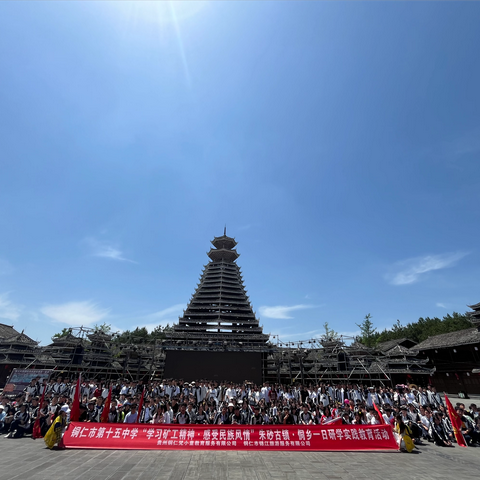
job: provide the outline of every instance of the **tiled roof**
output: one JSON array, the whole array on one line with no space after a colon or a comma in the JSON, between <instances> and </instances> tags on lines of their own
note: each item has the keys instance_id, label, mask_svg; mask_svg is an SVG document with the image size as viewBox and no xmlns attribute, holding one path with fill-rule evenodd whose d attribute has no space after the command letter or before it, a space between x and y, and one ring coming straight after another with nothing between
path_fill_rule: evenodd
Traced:
<instances>
[{"instance_id":1,"label":"tiled roof","mask_svg":"<svg viewBox=\"0 0 480 480\"><path fill-rule=\"evenodd\" d=\"M11 326L0 323L0 339L10 338L12 336L19 333Z\"/></svg>"},{"instance_id":2,"label":"tiled roof","mask_svg":"<svg viewBox=\"0 0 480 480\"><path fill-rule=\"evenodd\" d=\"M390 340L391 341L382 342L377 345L377 349L383 352L385 352L391 349L396 346L401 344L407 341L412 343L415 344L416 342L408 338L404 337L405 338Z\"/></svg>"},{"instance_id":3,"label":"tiled roof","mask_svg":"<svg viewBox=\"0 0 480 480\"><path fill-rule=\"evenodd\" d=\"M412 351L416 351L427 350L437 348L441 348L480 343L480 332L476 327L470 328L448 333L429 337L427 339L411 348Z\"/></svg>"},{"instance_id":4,"label":"tiled roof","mask_svg":"<svg viewBox=\"0 0 480 480\"><path fill-rule=\"evenodd\" d=\"M389 350L384 352L385 355L390 356L410 355L413 353L409 349L405 347L400 345L396 345L396 346Z\"/></svg>"},{"instance_id":5,"label":"tiled roof","mask_svg":"<svg viewBox=\"0 0 480 480\"><path fill-rule=\"evenodd\" d=\"M20 343L31 344L36 344L39 342L36 342L22 332L21 333L17 331L11 326L0 323L0 342Z\"/></svg>"},{"instance_id":6,"label":"tiled roof","mask_svg":"<svg viewBox=\"0 0 480 480\"><path fill-rule=\"evenodd\" d=\"M365 345L357 341L354 341L350 346L350 348L352 348L360 350L369 350L369 348Z\"/></svg>"}]
</instances>

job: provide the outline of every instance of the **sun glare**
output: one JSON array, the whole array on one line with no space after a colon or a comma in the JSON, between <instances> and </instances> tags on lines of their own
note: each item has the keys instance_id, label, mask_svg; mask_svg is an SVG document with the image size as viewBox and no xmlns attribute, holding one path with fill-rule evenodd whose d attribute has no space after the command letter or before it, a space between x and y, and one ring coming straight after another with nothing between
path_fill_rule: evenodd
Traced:
<instances>
[{"instance_id":1,"label":"sun glare","mask_svg":"<svg viewBox=\"0 0 480 480\"><path fill-rule=\"evenodd\" d=\"M209 1L175 1L171 0L159 1L148 1L136 0L127 2L115 2L114 5L120 9L124 15L127 15L131 20L143 22L151 22L159 24L170 24L178 22L184 19L193 17L206 7Z\"/></svg>"}]
</instances>

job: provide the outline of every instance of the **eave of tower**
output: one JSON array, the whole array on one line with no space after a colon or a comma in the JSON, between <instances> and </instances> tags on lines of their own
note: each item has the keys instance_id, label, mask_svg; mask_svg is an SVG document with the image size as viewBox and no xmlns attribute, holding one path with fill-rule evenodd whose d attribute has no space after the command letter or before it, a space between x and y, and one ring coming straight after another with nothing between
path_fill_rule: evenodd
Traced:
<instances>
[{"instance_id":1,"label":"eave of tower","mask_svg":"<svg viewBox=\"0 0 480 480\"><path fill-rule=\"evenodd\" d=\"M220 237L215 237L213 238L215 239L210 242L218 249L223 248L230 249L234 248L237 244L237 243L234 238L224 235Z\"/></svg>"},{"instance_id":2,"label":"eave of tower","mask_svg":"<svg viewBox=\"0 0 480 480\"><path fill-rule=\"evenodd\" d=\"M211 249L207 254L211 259L213 261L221 261L231 263L235 261L240 255L234 250L230 250L222 248L220 249Z\"/></svg>"}]
</instances>

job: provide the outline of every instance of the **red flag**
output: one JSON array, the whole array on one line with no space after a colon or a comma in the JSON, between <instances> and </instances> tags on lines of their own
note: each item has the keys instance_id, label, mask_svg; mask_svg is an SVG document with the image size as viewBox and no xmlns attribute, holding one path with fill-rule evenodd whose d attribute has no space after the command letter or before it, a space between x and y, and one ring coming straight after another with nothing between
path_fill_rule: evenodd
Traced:
<instances>
[{"instance_id":1,"label":"red flag","mask_svg":"<svg viewBox=\"0 0 480 480\"><path fill-rule=\"evenodd\" d=\"M374 402L373 401L373 405L375 409L379 416L380 424L386 424L386 423L383 416L376 403Z\"/></svg>"},{"instance_id":2,"label":"red flag","mask_svg":"<svg viewBox=\"0 0 480 480\"><path fill-rule=\"evenodd\" d=\"M80 372L77 382L75 392L75 394L70 414L70 420L71 422L75 421L79 421L80 414L80 410L81 388L81 374Z\"/></svg>"},{"instance_id":3,"label":"red flag","mask_svg":"<svg viewBox=\"0 0 480 480\"><path fill-rule=\"evenodd\" d=\"M40 421L40 411L42 408L44 400L45 393L47 389L47 387L45 386L41 397L38 409L37 417L34 424L32 433L32 437L33 439L42 438L41 432Z\"/></svg>"},{"instance_id":4,"label":"red flag","mask_svg":"<svg viewBox=\"0 0 480 480\"><path fill-rule=\"evenodd\" d=\"M342 423L342 419L341 417L337 417L332 419L321 423L323 425L333 425L340 424Z\"/></svg>"},{"instance_id":5,"label":"red flag","mask_svg":"<svg viewBox=\"0 0 480 480\"><path fill-rule=\"evenodd\" d=\"M136 423L140 423L140 419L142 411L143 405L144 395L145 391L145 387L144 386L142 392L138 407L138 414Z\"/></svg>"},{"instance_id":6,"label":"red flag","mask_svg":"<svg viewBox=\"0 0 480 480\"><path fill-rule=\"evenodd\" d=\"M446 394L444 393L447 406L448 413L451 421L455 437L458 445L463 447L467 447L465 440L461 431L462 423L461 417L459 415L455 410L452 405Z\"/></svg>"},{"instance_id":7,"label":"red flag","mask_svg":"<svg viewBox=\"0 0 480 480\"><path fill-rule=\"evenodd\" d=\"M103 423L108 423L108 418L111 402L112 386L110 386L109 392L101 415L100 420Z\"/></svg>"}]
</instances>

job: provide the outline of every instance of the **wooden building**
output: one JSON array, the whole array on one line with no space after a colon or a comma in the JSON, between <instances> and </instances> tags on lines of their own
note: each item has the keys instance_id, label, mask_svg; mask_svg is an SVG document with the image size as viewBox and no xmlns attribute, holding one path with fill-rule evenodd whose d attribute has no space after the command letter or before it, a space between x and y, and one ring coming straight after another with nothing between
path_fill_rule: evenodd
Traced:
<instances>
[{"instance_id":1,"label":"wooden building","mask_svg":"<svg viewBox=\"0 0 480 480\"><path fill-rule=\"evenodd\" d=\"M437 390L452 393L465 392L469 394L480 394L480 303L470 306L474 311L469 314L474 327L431 337L411 348L422 357L430 359L428 364L436 369L432 379L432 384L436 386Z\"/></svg>"},{"instance_id":2,"label":"wooden building","mask_svg":"<svg viewBox=\"0 0 480 480\"><path fill-rule=\"evenodd\" d=\"M0 322L0 385L4 385L8 377L14 368L25 368L33 363L36 359L37 347L38 343L26 335L22 332L15 330L13 326L2 324Z\"/></svg>"},{"instance_id":3,"label":"wooden building","mask_svg":"<svg viewBox=\"0 0 480 480\"><path fill-rule=\"evenodd\" d=\"M335 338L325 338L315 339L299 342L278 343L273 352L268 356L269 362L265 376L267 380L279 383L292 383L299 382L307 384L328 383L356 383L391 386L414 382L420 385L428 385L430 375L435 371L427 365L428 359L418 358L416 353L409 350L405 345L409 346L416 343L408 339L402 339L384 343L375 348L369 348L357 341L352 337L340 336Z\"/></svg>"},{"instance_id":4,"label":"wooden building","mask_svg":"<svg viewBox=\"0 0 480 480\"><path fill-rule=\"evenodd\" d=\"M167 334L163 347L166 352L165 377L192 380L206 378L220 381L225 380L239 381L250 380L258 383L262 382L263 364L266 360L269 336L264 334L254 313L245 289L240 268L235 261L240 257L234 247L238 244L234 238L226 236L226 230L223 236L217 237L211 242L213 246L208 253L210 261L204 268L195 292L182 316L172 332Z\"/></svg>"}]
</instances>

